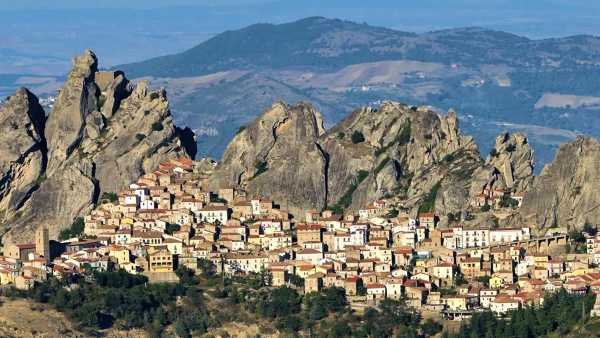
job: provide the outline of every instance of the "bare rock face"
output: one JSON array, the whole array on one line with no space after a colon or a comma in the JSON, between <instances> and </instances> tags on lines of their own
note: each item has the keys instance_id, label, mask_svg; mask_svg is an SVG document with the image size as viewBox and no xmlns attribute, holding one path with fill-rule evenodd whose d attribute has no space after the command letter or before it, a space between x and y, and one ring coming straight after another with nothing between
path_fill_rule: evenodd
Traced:
<instances>
[{"instance_id":1,"label":"bare rock face","mask_svg":"<svg viewBox=\"0 0 600 338\"><path fill-rule=\"evenodd\" d=\"M52 237L56 237L61 229L70 225L75 217L82 215L93 208L102 192L116 192L145 173L155 169L160 162L170 157L195 155L195 141L190 130L183 130L174 126L164 90L150 91L144 82L134 85L130 84L122 72L97 72L98 62L94 53L88 50L81 56L75 58L73 67L52 111L45 122L44 113L33 94L21 89L3 109L0 117L8 122L1 125L12 130L0 135L12 140L19 139L19 143L4 142L6 149L1 149L0 169L4 178L0 192L0 207L4 212L2 219L6 233L3 238L4 243L30 240L34 230L41 224L48 225Z\"/></svg>"},{"instance_id":2,"label":"bare rock face","mask_svg":"<svg viewBox=\"0 0 600 338\"><path fill-rule=\"evenodd\" d=\"M446 196L447 203L440 202L438 206L443 213L459 211L461 202L468 193L464 191L466 182L458 183L462 178L457 180L450 168L451 164L468 157L467 163L479 164L479 156L476 145L471 138L460 135L455 112L450 111L447 117L441 117L426 108L416 108L393 102L386 102L378 108L364 108L355 112L335 127L331 129L323 139L324 148L330 157L329 172L329 205L341 205L355 209L360 208L378 198L398 195L409 202L405 204L406 209L416 210L421 202L434 188L443 192L439 197ZM349 188L347 182L356 182L360 172L369 173L351 193L351 202L348 206ZM356 143L351 140L354 133L359 133L364 136L365 141ZM467 177L472 169L467 169Z\"/></svg>"},{"instance_id":3,"label":"bare rock face","mask_svg":"<svg viewBox=\"0 0 600 338\"><path fill-rule=\"evenodd\" d=\"M213 187L240 187L252 194L271 196L292 211L312 208L357 209L381 197L398 197L406 202L405 209L416 211L425 198L432 195L435 206L443 213L460 211L468 199L470 174L482 163L474 140L459 134L455 112L444 118L425 108L417 109L393 102L386 102L377 109L369 107L359 109L327 132L323 131L320 115L306 103L291 108L281 103L275 105L234 138L212 178Z\"/></svg>"},{"instance_id":4,"label":"bare rock face","mask_svg":"<svg viewBox=\"0 0 600 338\"><path fill-rule=\"evenodd\" d=\"M0 210L9 210L17 208L27 197L30 192L36 185L44 172L46 164L46 148L44 134L45 114L36 97L26 89L20 88L0 110Z\"/></svg>"},{"instance_id":5,"label":"bare rock face","mask_svg":"<svg viewBox=\"0 0 600 338\"><path fill-rule=\"evenodd\" d=\"M487 159L485 165L477 169L473 176L473 182L471 192L471 197L480 194L487 188L492 189L497 188L521 193L530 189L534 179L533 170L534 154L526 136L522 133L504 133L497 136L494 150L490 154Z\"/></svg>"},{"instance_id":6,"label":"bare rock face","mask_svg":"<svg viewBox=\"0 0 600 338\"><path fill-rule=\"evenodd\" d=\"M272 198L294 211L304 208L323 207L326 202L326 171L327 159L317 142L318 137L324 133L321 115L312 106L302 103L295 106L288 106L282 103L276 103L235 137L226 149L222 161L213 174L211 184L215 187L229 187L234 186L243 188L253 195Z\"/></svg>"},{"instance_id":7,"label":"bare rock face","mask_svg":"<svg viewBox=\"0 0 600 338\"><path fill-rule=\"evenodd\" d=\"M544 231L551 227L581 228L587 222L596 223L600 216L600 196L597 191L600 184L600 145L596 139L580 137L575 140L561 146L553 162L545 166L540 175L536 177L531 188L525 195L519 217L516 222L537 227L540 231Z\"/></svg>"},{"instance_id":8,"label":"bare rock face","mask_svg":"<svg viewBox=\"0 0 600 338\"><path fill-rule=\"evenodd\" d=\"M97 108L97 87L94 81L94 76L97 69L97 59L93 52L86 50L84 54L75 58L73 68L69 74L65 84L61 90L54 107L53 112L49 115L46 127L46 134L49 157L49 167L47 171L51 172L70 156L82 138L87 116Z\"/></svg>"}]
</instances>

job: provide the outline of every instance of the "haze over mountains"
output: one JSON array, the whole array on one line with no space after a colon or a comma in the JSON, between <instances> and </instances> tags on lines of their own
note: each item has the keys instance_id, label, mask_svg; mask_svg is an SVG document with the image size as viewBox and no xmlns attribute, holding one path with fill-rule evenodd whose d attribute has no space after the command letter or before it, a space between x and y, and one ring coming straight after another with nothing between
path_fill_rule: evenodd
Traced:
<instances>
[{"instance_id":1,"label":"haze over mountains","mask_svg":"<svg viewBox=\"0 0 600 338\"><path fill-rule=\"evenodd\" d=\"M582 35L562 38L534 40L507 33L480 28L461 28L416 34L339 20L313 17L285 24L257 24L238 30L224 32L182 53L114 67L126 71L130 78L148 78L154 87L166 87L175 119L179 125L191 126L199 135L199 154L219 157L239 127L247 124L262 111L279 99L287 102L310 101L323 113L326 127L330 127L359 106L377 105L383 100L396 100L412 105L428 105L441 112L453 107L459 113L464 131L474 136L483 153L491 149L495 137L499 132L519 130L527 133L536 151L537 170L551 160L558 145L581 134L599 136L600 87L596 79L600 71L600 38ZM52 94L64 79L56 76L35 77L0 75L0 94L7 95L18 85L26 85L39 95Z\"/></svg>"},{"instance_id":2,"label":"haze over mountains","mask_svg":"<svg viewBox=\"0 0 600 338\"><path fill-rule=\"evenodd\" d=\"M339 20L313 17L281 25L258 24L239 30L226 32L182 53L116 67L124 70L135 78L147 78L156 86L164 86L170 94L177 122L184 122L199 132L200 152L218 157L238 128L252 120L257 114L278 99L294 103L303 100L312 102L323 112L327 127L333 125L357 106L376 105L382 100L396 100L415 105L429 105L441 111L454 107L464 122L465 130L474 136L483 151L489 150L497 133L503 130L521 130L527 132L537 152L538 167L552 158L557 145L573 138L579 133L600 136L598 115L600 88L596 79L600 73L600 39L585 35L541 40L533 40L507 33L472 27L415 34Z\"/></svg>"}]
</instances>

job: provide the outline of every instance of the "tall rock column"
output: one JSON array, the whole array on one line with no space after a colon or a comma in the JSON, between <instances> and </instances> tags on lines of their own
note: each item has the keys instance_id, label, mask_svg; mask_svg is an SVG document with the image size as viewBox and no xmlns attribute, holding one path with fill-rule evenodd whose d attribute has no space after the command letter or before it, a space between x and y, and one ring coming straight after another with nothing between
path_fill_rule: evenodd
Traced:
<instances>
[{"instance_id":1,"label":"tall rock column","mask_svg":"<svg viewBox=\"0 0 600 338\"><path fill-rule=\"evenodd\" d=\"M81 140L85 126L85 122L89 113L97 109L97 101L98 91L94 79L97 68L97 58L92 51L86 50L84 54L74 59L73 67L58 97L54 108L48 117L46 128L46 136L49 154L48 172L51 173L57 168L70 156Z\"/></svg>"}]
</instances>

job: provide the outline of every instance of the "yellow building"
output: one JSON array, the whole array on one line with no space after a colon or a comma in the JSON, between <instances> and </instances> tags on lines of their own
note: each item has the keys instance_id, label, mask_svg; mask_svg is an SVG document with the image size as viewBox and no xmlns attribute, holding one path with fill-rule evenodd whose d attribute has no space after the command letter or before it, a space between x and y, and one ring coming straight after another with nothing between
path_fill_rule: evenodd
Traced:
<instances>
[{"instance_id":1,"label":"yellow building","mask_svg":"<svg viewBox=\"0 0 600 338\"><path fill-rule=\"evenodd\" d=\"M449 295L451 296L446 296L442 298L442 303L446 305L447 305L448 309L451 310L467 310L467 297L462 295Z\"/></svg>"},{"instance_id":2,"label":"yellow building","mask_svg":"<svg viewBox=\"0 0 600 338\"><path fill-rule=\"evenodd\" d=\"M503 287L505 283L503 279L504 278L502 278L498 276L494 276L489 279L489 287L493 289L499 289Z\"/></svg>"},{"instance_id":3,"label":"yellow building","mask_svg":"<svg viewBox=\"0 0 600 338\"><path fill-rule=\"evenodd\" d=\"M15 279L18 275L18 270L10 269L0 269L0 285L4 285L11 284L15 282Z\"/></svg>"},{"instance_id":4,"label":"yellow building","mask_svg":"<svg viewBox=\"0 0 600 338\"><path fill-rule=\"evenodd\" d=\"M149 259L149 268L151 272L173 272L174 268L173 255L166 249L160 249L148 255Z\"/></svg>"},{"instance_id":5,"label":"yellow building","mask_svg":"<svg viewBox=\"0 0 600 338\"><path fill-rule=\"evenodd\" d=\"M109 248L109 256L111 257L115 257L117 260L118 265L122 265L130 262L130 252L126 247L117 245L114 245Z\"/></svg>"}]
</instances>

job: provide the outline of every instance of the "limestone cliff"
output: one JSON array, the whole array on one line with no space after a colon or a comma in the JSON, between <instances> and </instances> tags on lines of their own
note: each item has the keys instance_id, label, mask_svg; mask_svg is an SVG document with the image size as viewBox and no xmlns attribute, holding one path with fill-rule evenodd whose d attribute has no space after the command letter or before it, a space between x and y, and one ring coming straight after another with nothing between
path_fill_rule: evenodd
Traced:
<instances>
[{"instance_id":1,"label":"limestone cliff","mask_svg":"<svg viewBox=\"0 0 600 338\"><path fill-rule=\"evenodd\" d=\"M553 162L545 166L540 175L536 177L530 190L525 195L519 216L514 222L535 226L541 230L546 230L552 226L581 228L587 222L594 224L600 219L600 196L596 190L600 185L600 145L596 139L580 137L575 140L561 146Z\"/></svg>"},{"instance_id":2,"label":"limestone cliff","mask_svg":"<svg viewBox=\"0 0 600 338\"><path fill-rule=\"evenodd\" d=\"M481 162L477 148L473 140L460 134L455 113L451 111L447 117L440 117L429 109L412 107L393 102L387 102L377 108L361 108L325 133L320 115L313 107L304 103L291 107L281 103L276 104L235 137L227 149L212 178L213 187L237 186L246 189L250 194L270 196L286 206L292 211L311 208L357 209L378 198L384 197L402 200L406 209L415 211L430 195L439 213L455 212L461 210L468 200L470 186L468 178Z\"/></svg>"},{"instance_id":3,"label":"limestone cliff","mask_svg":"<svg viewBox=\"0 0 600 338\"><path fill-rule=\"evenodd\" d=\"M43 176L46 164L46 146L44 136L45 114L36 97L26 89L20 88L0 110L0 210L14 209L19 207L24 202Z\"/></svg>"},{"instance_id":4,"label":"limestone cliff","mask_svg":"<svg viewBox=\"0 0 600 338\"><path fill-rule=\"evenodd\" d=\"M174 126L164 90L152 91L142 82L136 85L129 82L122 72L98 72L98 62L94 53L88 50L81 56L75 58L73 66L52 110L46 119L34 95L24 90L19 90L3 109L0 118L9 122L2 124L2 128L10 128L11 132L3 133L0 137L20 140L16 145L12 142L2 142L11 149L1 149L0 169L2 173L2 185L0 189L0 207L3 211L2 220L6 233L3 238L3 243L29 240L35 228L41 224L49 225L51 237L56 237L61 228L68 226L74 218L90 210L95 204L103 191L117 191L148 171L153 170L164 158L184 155L193 157L195 152L193 133Z\"/></svg>"},{"instance_id":5,"label":"limestone cliff","mask_svg":"<svg viewBox=\"0 0 600 338\"><path fill-rule=\"evenodd\" d=\"M495 147L489 155L484 165L476 170L472 178L471 197L480 194L487 188L492 189L497 188L522 193L530 189L534 178L533 171L534 154L533 150L529 144L526 136L522 133L502 133L496 137Z\"/></svg>"},{"instance_id":6,"label":"limestone cliff","mask_svg":"<svg viewBox=\"0 0 600 338\"><path fill-rule=\"evenodd\" d=\"M317 141L324 132L321 115L312 106L302 103L295 106L289 106L283 103L275 103L272 107L243 130L236 135L225 151L222 161L212 176L212 187L236 186L244 188L251 194L275 199L293 211L325 206L327 195L326 179L327 159Z\"/></svg>"},{"instance_id":7,"label":"limestone cliff","mask_svg":"<svg viewBox=\"0 0 600 338\"><path fill-rule=\"evenodd\" d=\"M410 107L394 102L387 102L376 108L364 108L357 111L328 132L322 139L324 147L330 158L329 171L329 205L335 205L357 209L381 197L400 197L406 209L415 210L432 191L436 209L441 213L460 211L468 196L468 177L480 161L477 148L473 140L460 134L455 112L450 111L447 117L440 117L430 109ZM369 174L356 187L346 184L361 172ZM351 138L355 133L363 134L365 141L356 143Z\"/></svg>"}]
</instances>

